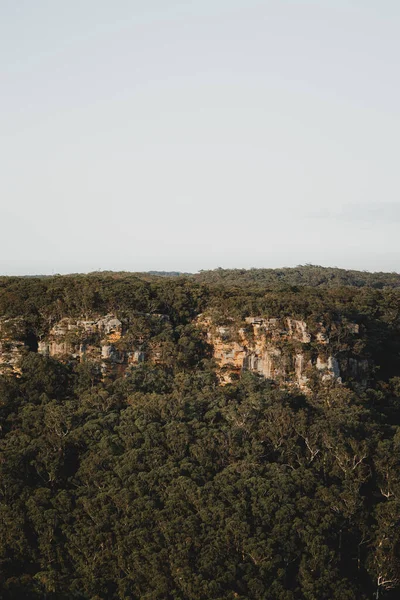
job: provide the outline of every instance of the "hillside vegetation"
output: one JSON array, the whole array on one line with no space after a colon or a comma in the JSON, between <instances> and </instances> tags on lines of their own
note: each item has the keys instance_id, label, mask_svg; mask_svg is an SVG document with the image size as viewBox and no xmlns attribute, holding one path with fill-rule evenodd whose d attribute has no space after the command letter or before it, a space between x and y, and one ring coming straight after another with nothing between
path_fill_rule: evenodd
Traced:
<instances>
[{"instance_id":1,"label":"hillside vegetation","mask_svg":"<svg viewBox=\"0 0 400 600\"><path fill-rule=\"evenodd\" d=\"M16 340L24 345L18 370L0 375L0 597L4 599L263 600L395 600L400 594L400 310L399 275L359 273L309 266L282 270L219 270L192 275L161 276L152 274L106 273L32 278L0 277L1 354ZM248 316L299 318L311 329L320 323L335 332L330 343L339 359L351 352L369 362L368 386L311 379L307 394L248 371L222 386L210 343L196 324L200 314L211 315L217 324L240 323ZM112 314L128 325L127 339L154 348L149 360L132 366L121 375L104 373L95 362L67 357L57 359L37 353L37 345L63 319L90 319ZM350 337L349 324L357 324L358 337Z\"/></svg>"},{"instance_id":2,"label":"hillside vegetation","mask_svg":"<svg viewBox=\"0 0 400 600\"><path fill-rule=\"evenodd\" d=\"M398 273L371 272L330 268L313 265L306 265L293 268L269 269L225 269L205 270L193 276L195 280L202 283L227 285L261 287L277 284L283 284L291 286L334 287L340 287L344 286L359 287L367 286L378 289L386 287L396 288L400 287L400 277Z\"/></svg>"}]
</instances>

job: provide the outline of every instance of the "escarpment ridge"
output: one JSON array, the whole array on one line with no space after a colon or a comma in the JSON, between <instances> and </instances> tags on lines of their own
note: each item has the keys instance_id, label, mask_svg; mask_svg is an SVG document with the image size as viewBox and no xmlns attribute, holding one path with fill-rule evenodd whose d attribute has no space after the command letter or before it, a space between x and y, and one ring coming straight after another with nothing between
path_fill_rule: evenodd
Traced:
<instances>
[{"instance_id":1,"label":"escarpment ridge","mask_svg":"<svg viewBox=\"0 0 400 600\"><path fill-rule=\"evenodd\" d=\"M285 386L294 386L307 393L312 382L343 384L350 381L364 389L371 378L370 369L372 360L365 351L365 327L353 322L334 322L327 326L322 323L310 324L303 320L287 317L246 316L242 321L228 317L224 326L215 322L211 312L198 314L189 324L199 346L199 359L212 358L218 381L222 384L230 383L246 370ZM131 314L129 318L110 314L76 318L65 317L53 323L47 332L35 337L29 330L29 322L21 317L0 319L0 374L20 373L22 359L31 351L59 361L71 364L84 362L91 363L102 376L117 377L125 375L141 363L160 364L170 368L174 361L174 354L181 344L168 315L144 313Z\"/></svg>"},{"instance_id":2,"label":"escarpment ridge","mask_svg":"<svg viewBox=\"0 0 400 600\"><path fill-rule=\"evenodd\" d=\"M400 297L398 289L350 286L329 288L308 286L253 288L243 288L243 277L254 273L241 271L232 285L233 270L228 277L220 278L218 285L197 282L190 276L115 273L37 278L1 278L0 283L0 373L20 373L22 359L31 352L71 365L84 362L93 365L103 377L123 377L141 364L160 365L168 369L213 368L219 384L227 384L249 371L283 386L295 387L305 392L317 384L350 385L365 389L378 377L385 378L400 375ZM303 267L300 273L316 274L317 267Z\"/></svg>"}]
</instances>

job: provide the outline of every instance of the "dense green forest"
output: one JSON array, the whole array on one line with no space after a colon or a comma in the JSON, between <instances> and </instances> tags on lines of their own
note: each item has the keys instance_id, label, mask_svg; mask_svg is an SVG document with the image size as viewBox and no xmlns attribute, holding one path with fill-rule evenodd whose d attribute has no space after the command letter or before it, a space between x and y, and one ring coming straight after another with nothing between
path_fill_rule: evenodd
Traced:
<instances>
[{"instance_id":1,"label":"dense green forest","mask_svg":"<svg viewBox=\"0 0 400 600\"><path fill-rule=\"evenodd\" d=\"M209 284L213 283L225 285L264 287L273 284L285 284L293 286L318 286L331 287L350 286L359 287L368 286L380 289L384 287L400 288L400 275L396 273L386 273L380 272L374 273L325 267L313 265L300 266L293 268L271 269L217 269L209 271L203 271L193 276L197 281Z\"/></svg>"},{"instance_id":2,"label":"dense green forest","mask_svg":"<svg viewBox=\"0 0 400 600\"><path fill-rule=\"evenodd\" d=\"M312 266L277 270L219 270L192 275L168 275L116 273L28 278L0 277L0 315L4 320L22 318L25 329L17 334L28 344L17 373L0 375L0 598L6 599L243 600L394 600L400 593L400 309L399 275L360 273ZM355 322L362 328L356 351L368 358L371 370L368 388L314 381L309 393L282 387L249 371L225 386L219 383L210 346L194 325L194 318L208 310L221 322L251 315L285 315L305 319L309 324ZM162 360L135 365L121 377L107 377L90 361L60 361L36 353L37 342L60 318L109 314L132 320L132 338L153 340L163 349ZM339 327L334 349L339 355L349 350L348 338ZM166 315L162 322L151 316Z\"/></svg>"}]
</instances>

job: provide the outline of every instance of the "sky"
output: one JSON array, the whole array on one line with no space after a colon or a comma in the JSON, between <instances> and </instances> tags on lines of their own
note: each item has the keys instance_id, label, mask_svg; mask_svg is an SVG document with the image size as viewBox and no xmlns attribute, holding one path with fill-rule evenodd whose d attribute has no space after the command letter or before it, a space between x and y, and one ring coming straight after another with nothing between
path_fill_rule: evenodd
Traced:
<instances>
[{"instance_id":1,"label":"sky","mask_svg":"<svg viewBox=\"0 0 400 600\"><path fill-rule=\"evenodd\" d=\"M42 274L112 270L173 270L194 272L201 269L293 266L306 263L374 271L400 271L400 76L400 3L396 0L134 0L0 0L0 274Z\"/></svg>"}]
</instances>

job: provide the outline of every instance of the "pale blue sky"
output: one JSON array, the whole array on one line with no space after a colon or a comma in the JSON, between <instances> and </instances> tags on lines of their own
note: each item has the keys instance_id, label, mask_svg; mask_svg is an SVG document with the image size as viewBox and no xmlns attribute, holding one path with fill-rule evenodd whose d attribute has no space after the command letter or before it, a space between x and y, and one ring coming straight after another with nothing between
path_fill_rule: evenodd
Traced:
<instances>
[{"instance_id":1,"label":"pale blue sky","mask_svg":"<svg viewBox=\"0 0 400 600\"><path fill-rule=\"evenodd\" d=\"M396 0L190 0L1 0L0 5L0 120L1 200L0 273L61 273L102 269L125 270L195 270L216 267L269 267L290 266L307 262L371 270L400 270L400 171L399 167L400 119L400 87L398 69L400 54L400 3Z\"/></svg>"}]
</instances>

